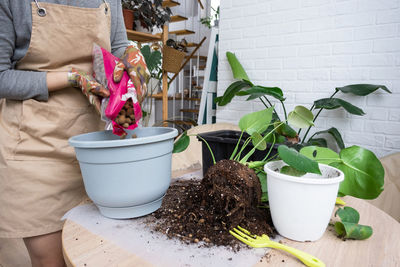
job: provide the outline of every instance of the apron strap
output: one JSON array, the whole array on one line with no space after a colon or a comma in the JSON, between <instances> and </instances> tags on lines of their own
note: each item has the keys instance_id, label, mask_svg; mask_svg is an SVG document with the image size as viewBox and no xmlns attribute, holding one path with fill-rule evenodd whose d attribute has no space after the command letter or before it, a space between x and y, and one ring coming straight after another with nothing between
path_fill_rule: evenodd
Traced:
<instances>
[{"instance_id":1,"label":"apron strap","mask_svg":"<svg viewBox=\"0 0 400 267\"><path fill-rule=\"evenodd\" d=\"M43 17L47 15L47 12L45 8L41 7L40 6L37 0L34 0L35 3L37 7L37 14L41 17ZM109 6L108 8L108 4L105 0L101 0L104 2L105 6L105 14L109 13L108 12Z\"/></svg>"}]
</instances>

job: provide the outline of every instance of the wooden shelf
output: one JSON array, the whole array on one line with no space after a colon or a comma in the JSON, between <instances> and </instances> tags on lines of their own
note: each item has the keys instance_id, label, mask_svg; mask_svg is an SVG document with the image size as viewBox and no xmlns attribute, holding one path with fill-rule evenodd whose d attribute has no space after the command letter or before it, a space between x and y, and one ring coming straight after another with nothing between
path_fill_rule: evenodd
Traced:
<instances>
[{"instance_id":1,"label":"wooden shelf","mask_svg":"<svg viewBox=\"0 0 400 267\"><path fill-rule=\"evenodd\" d=\"M184 29L185 30L170 31L169 34L181 35L185 35L194 34L195 32L190 30Z\"/></svg>"},{"instance_id":2,"label":"wooden shelf","mask_svg":"<svg viewBox=\"0 0 400 267\"><path fill-rule=\"evenodd\" d=\"M162 6L165 7L172 7L180 5L180 3L176 1L172 0L165 0L162 2Z\"/></svg>"},{"instance_id":3,"label":"wooden shelf","mask_svg":"<svg viewBox=\"0 0 400 267\"><path fill-rule=\"evenodd\" d=\"M162 94L160 93L158 94L152 95L151 98L153 98L157 100L162 100ZM196 98L190 97L192 98L186 97L185 97L182 99L190 101L199 101L201 100L200 98ZM182 98L182 97L181 96L177 96L176 95L175 100L181 100ZM168 96L168 100L172 100L175 98L172 96Z\"/></svg>"},{"instance_id":4,"label":"wooden shelf","mask_svg":"<svg viewBox=\"0 0 400 267\"><path fill-rule=\"evenodd\" d=\"M199 110L197 109L180 109L181 112L193 113L198 114L199 112Z\"/></svg>"},{"instance_id":5,"label":"wooden shelf","mask_svg":"<svg viewBox=\"0 0 400 267\"><path fill-rule=\"evenodd\" d=\"M198 43L195 43L191 42L187 44L187 47L197 47L198 45Z\"/></svg>"},{"instance_id":6,"label":"wooden shelf","mask_svg":"<svg viewBox=\"0 0 400 267\"><path fill-rule=\"evenodd\" d=\"M200 60L207 60L207 56L200 56L199 55ZM196 55L194 55L190 58L197 58L198 56ZM186 59L188 56L185 56Z\"/></svg>"},{"instance_id":7,"label":"wooden shelf","mask_svg":"<svg viewBox=\"0 0 400 267\"><path fill-rule=\"evenodd\" d=\"M175 16L171 16L171 21L169 22L176 22L188 20L188 18L180 15L173 15Z\"/></svg>"},{"instance_id":8,"label":"wooden shelf","mask_svg":"<svg viewBox=\"0 0 400 267\"><path fill-rule=\"evenodd\" d=\"M175 121L169 123L172 123L181 125L196 126L194 123L194 122L189 121L175 120L174 120Z\"/></svg>"},{"instance_id":9,"label":"wooden shelf","mask_svg":"<svg viewBox=\"0 0 400 267\"><path fill-rule=\"evenodd\" d=\"M129 40L141 42L148 42L161 41L161 33L153 34L141 32L130 30L127 29L127 35Z\"/></svg>"}]
</instances>

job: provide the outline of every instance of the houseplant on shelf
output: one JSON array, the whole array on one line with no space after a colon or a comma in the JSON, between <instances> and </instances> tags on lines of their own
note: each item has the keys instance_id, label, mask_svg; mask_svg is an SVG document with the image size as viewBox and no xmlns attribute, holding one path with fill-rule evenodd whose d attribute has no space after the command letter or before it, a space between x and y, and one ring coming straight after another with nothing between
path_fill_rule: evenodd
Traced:
<instances>
[{"instance_id":1,"label":"houseplant on shelf","mask_svg":"<svg viewBox=\"0 0 400 267\"><path fill-rule=\"evenodd\" d=\"M172 10L168 7L162 7L162 0L122 0L122 5L123 9L127 9L132 11L133 13L135 24L134 22L131 29L138 31L145 31L152 32L156 28L161 28L163 25L171 20Z\"/></svg>"}]
</instances>

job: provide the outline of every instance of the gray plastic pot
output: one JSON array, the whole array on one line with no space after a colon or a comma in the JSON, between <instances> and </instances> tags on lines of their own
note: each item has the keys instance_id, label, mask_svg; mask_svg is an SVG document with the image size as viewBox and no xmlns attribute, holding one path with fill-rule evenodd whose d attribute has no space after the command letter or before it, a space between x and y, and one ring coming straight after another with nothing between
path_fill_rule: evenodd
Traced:
<instances>
[{"instance_id":1,"label":"gray plastic pot","mask_svg":"<svg viewBox=\"0 0 400 267\"><path fill-rule=\"evenodd\" d=\"M76 156L79 162L83 178L85 189L89 197L96 205L104 216L118 219L139 217L150 213L156 210L161 206L163 198L170 184L171 174L171 163L174 137L178 136L178 132L175 128L161 127L146 127L128 131L127 139L121 139L110 131L95 132L74 136L69 139L69 144L75 148ZM138 138L131 138L132 134L136 134Z\"/></svg>"}]
</instances>

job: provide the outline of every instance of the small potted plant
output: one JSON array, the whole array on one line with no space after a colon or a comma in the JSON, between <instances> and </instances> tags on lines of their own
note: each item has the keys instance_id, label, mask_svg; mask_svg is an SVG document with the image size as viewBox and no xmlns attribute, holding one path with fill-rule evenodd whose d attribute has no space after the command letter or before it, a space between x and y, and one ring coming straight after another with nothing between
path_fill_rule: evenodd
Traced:
<instances>
[{"instance_id":1,"label":"small potted plant","mask_svg":"<svg viewBox=\"0 0 400 267\"><path fill-rule=\"evenodd\" d=\"M135 23L132 23L132 30L153 32L154 28L161 28L163 25L171 20L172 10L168 7L162 7L162 0L122 0L122 8L132 11L133 15ZM128 23L127 28L131 26L130 22L125 22Z\"/></svg>"}]
</instances>

